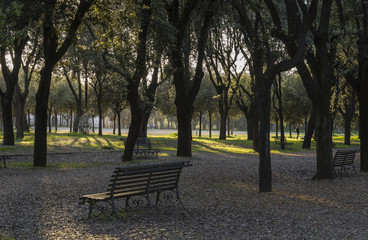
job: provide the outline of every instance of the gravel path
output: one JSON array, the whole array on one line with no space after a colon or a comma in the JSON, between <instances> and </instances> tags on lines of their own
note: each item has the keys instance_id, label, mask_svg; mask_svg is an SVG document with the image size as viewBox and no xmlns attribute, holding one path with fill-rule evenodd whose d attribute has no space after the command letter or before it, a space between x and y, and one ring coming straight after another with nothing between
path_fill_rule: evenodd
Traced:
<instances>
[{"instance_id":1,"label":"gravel path","mask_svg":"<svg viewBox=\"0 0 368 240\"><path fill-rule=\"evenodd\" d=\"M88 207L77 205L80 195L104 191L114 167L120 164L120 152L104 153L61 155L50 156L48 163L100 163L95 165L76 168L59 168L33 169L28 167L0 169L0 239L14 238L19 239L253 239L368 239L368 174L349 172L334 180L311 181L315 168L315 153L272 155L273 173L273 192L259 194L258 189L258 156L253 154L227 154L195 153L192 159L193 167L183 169L180 184L181 197L187 210L183 210L179 204L159 205L154 214L147 209L130 213L119 219L103 218L88 219ZM183 160L175 157L160 157L157 161L168 161ZM30 157L11 160L18 162L33 161Z\"/></svg>"}]
</instances>

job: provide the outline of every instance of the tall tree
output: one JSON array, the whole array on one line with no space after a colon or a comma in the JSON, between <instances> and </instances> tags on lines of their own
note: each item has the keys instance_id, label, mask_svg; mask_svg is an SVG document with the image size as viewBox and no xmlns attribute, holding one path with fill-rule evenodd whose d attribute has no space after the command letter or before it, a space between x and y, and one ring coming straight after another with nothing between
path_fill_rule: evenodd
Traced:
<instances>
[{"instance_id":1,"label":"tall tree","mask_svg":"<svg viewBox=\"0 0 368 240\"><path fill-rule=\"evenodd\" d=\"M63 2L59 2L56 0L45 0L43 3L43 45L44 63L42 69L41 68L39 87L36 96L36 101L35 134L34 157L34 166L40 166L45 167L47 163L47 114L48 100L50 89L51 78L54 67L59 62L66 52L71 44L75 43L76 39L76 32L81 23L83 18L95 0L82 0L72 3L68 1ZM61 31L64 38L62 44L60 41L60 33L55 26L63 23L55 21L60 20L65 20L65 13L71 14L72 20L68 19L64 26L66 26L65 31Z\"/></svg>"},{"instance_id":2,"label":"tall tree","mask_svg":"<svg viewBox=\"0 0 368 240\"><path fill-rule=\"evenodd\" d=\"M205 76L202 82L200 90L197 96L193 105L194 106L194 110L197 114L199 118L199 137L201 137L202 133L202 119L205 113L208 112L214 112L216 109L216 103L214 98L215 98L217 94L208 76Z\"/></svg>"},{"instance_id":3,"label":"tall tree","mask_svg":"<svg viewBox=\"0 0 368 240\"><path fill-rule=\"evenodd\" d=\"M97 63L96 62L93 68L94 77L91 78L90 84L94 91L96 99L97 105L97 110L99 118L99 128L98 135L102 137L103 119L103 104L105 99L105 95L106 85L110 77L107 71L107 70L101 62Z\"/></svg>"},{"instance_id":4,"label":"tall tree","mask_svg":"<svg viewBox=\"0 0 368 240\"><path fill-rule=\"evenodd\" d=\"M107 45L103 54L103 58L106 66L110 69L118 74L127 81L127 99L129 103L131 112L131 122L125 146L126 147L121 161L132 161L134 146L139 133L143 118L144 104L143 106L144 96L140 96L140 87L142 80L146 78L147 74L147 57L149 34L153 11L155 10L153 3L159 3L156 1L144 0L140 2L127 2L123 6L120 2L114 3L119 14L109 15L114 20L112 25L114 28L108 28L109 32L113 37ZM138 41L131 41L132 34ZM128 25L121 25L123 21L127 21ZM103 27L108 27L111 23L106 23ZM111 6L104 6L108 9L111 9ZM132 15L134 21L130 21Z\"/></svg>"},{"instance_id":5,"label":"tall tree","mask_svg":"<svg viewBox=\"0 0 368 240\"><path fill-rule=\"evenodd\" d=\"M26 46L27 52L23 58L22 63L22 68L23 72L22 81L18 81L15 88L14 97L14 103L16 111L16 127L17 131L16 138L24 138L24 132L27 131L29 132L29 126L26 120L25 106L29 92L29 88L31 80L39 63L41 52L40 44L39 40L40 32L40 27L36 26L31 32L30 30L29 38L30 40L28 46Z\"/></svg>"},{"instance_id":6,"label":"tall tree","mask_svg":"<svg viewBox=\"0 0 368 240\"><path fill-rule=\"evenodd\" d=\"M352 78L348 79L352 85L354 89L358 94L359 106L359 123L360 146L360 165L361 171L368 171L368 124L366 124L368 121L368 0L360 0L355 3L353 16L355 16L356 28L358 31L358 65L359 63L358 72L358 78Z\"/></svg>"},{"instance_id":7,"label":"tall tree","mask_svg":"<svg viewBox=\"0 0 368 240\"><path fill-rule=\"evenodd\" d=\"M292 58L285 60L275 59L275 55L272 51L273 47L271 44L274 43L266 31L265 24L270 22L265 17L265 12L258 11L264 8L264 3L271 14L273 23L277 28L280 15L283 14L283 9L287 9L292 2L296 5L302 2L288 1L280 2L281 10L279 11L271 0L265 0L264 2L250 4L244 0L232 0L232 6L236 9L239 16L239 22L244 36L245 42L250 53L253 64L256 86L256 91L257 107L259 110L260 123L259 132L259 155L260 159L259 164L259 188L260 192L268 192L272 191L272 173L269 136L270 132L270 116L271 86L273 81L277 74L293 67L302 59L305 46L305 38L311 24L315 16L317 1L312 1L309 12L305 12L302 17L297 7L294 12L289 12L286 18L288 29L278 29L278 32L283 32L297 36L298 44L298 49ZM297 29L297 32L291 32L291 29ZM268 25L268 28L273 28Z\"/></svg>"},{"instance_id":8,"label":"tall tree","mask_svg":"<svg viewBox=\"0 0 368 240\"><path fill-rule=\"evenodd\" d=\"M334 178L332 163L332 144L331 125L330 104L333 75L333 64L335 44L334 39L330 34L330 19L332 0L323 0L319 7L318 19L311 29L313 43L309 44L306 56L307 64L302 61L296 66L309 96L313 103L316 120L316 141L317 163L317 170L314 179ZM290 35L285 34L281 31L282 27L282 21L276 14L272 14L278 30L276 35L285 45L290 56L293 56L297 51L297 40L295 34L300 30L290 25L289 30L294 33ZM302 5L297 5L294 1L289 1L290 3L286 9L288 17L300 9L304 16L308 10L306 6ZM298 18L295 18L295 22L299 22ZM268 4L273 4L270 0Z\"/></svg>"},{"instance_id":9,"label":"tall tree","mask_svg":"<svg viewBox=\"0 0 368 240\"><path fill-rule=\"evenodd\" d=\"M351 131L351 126L352 120L355 115L356 112L357 96L356 92L349 86L345 83L342 88L342 91L339 105L337 107L337 111L340 113L344 120L344 144L346 145L350 145Z\"/></svg>"},{"instance_id":10,"label":"tall tree","mask_svg":"<svg viewBox=\"0 0 368 240\"><path fill-rule=\"evenodd\" d=\"M209 43L207 49L206 67L209 73L210 79L218 94L218 105L220 116L220 132L219 139L226 140L226 121L228 118L229 111L232 105L234 97L238 90L241 77L245 70L246 64L243 64L243 68L240 70L237 69L239 64L241 51L240 52L241 38L241 34L235 27L233 29L231 20L226 20L220 17L216 17L216 26L210 32ZM225 16L225 18L230 18L229 16Z\"/></svg>"},{"instance_id":11,"label":"tall tree","mask_svg":"<svg viewBox=\"0 0 368 240\"><path fill-rule=\"evenodd\" d=\"M14 145L14 141L12 105L15 88L17 85L19 78L19 74L22 64L23 53L29 38L28 27L33 25L39 16L39 10L37 6L39 2L34 3L29 1L17 1L2 1L0 8L0 62L2 74L5 82L5 89L0 88L0 98L2 110L2 117L4 129L3 145Z\"/></svg>"},{"instance_id":12,"label":"tall tree","mask_svg":"<svg viewBox=\"0 0 368 240\"><path fill-rule=\"evenodd\" d=\"M170 50L170 62L174 72L173 81L176 91L175 104L177 108L178 133L177 152L177 156L192 157L191 145L192 133L191 122L194 109L193 105L195 98L199 91L202 79L204 75L203 70L203 62L205 55L205 48L211 20L214 14L213 8L214 0L200 2L204 5L204 13L200 14L197 23L200 29L197 35L198 37L196 53L197 53L195 70L192 79L189 75L189 55L186 51L185 46L191 36L189 28L191 23L190 20L194 19L193 14L196 8L199 4L199 0L187 1L182 3L178 0L174 0L170 3L167 2L167 8L170 22L176 31L175 38L175 42ZM197 8L198 11L202 10Z\"/></svg>"},{"instance_id":13,"label":"tall tree","mask_svg":"<svg viewBox=\"0 0 368 240\"><path fill-rule=\"evenodd\" d=\"M274 91L274 95L273 101L275 110L277 111L277 115L280 122L280 132L281 136L280 141L281 149L285 149L285 141L284 124L283 105L282 96L283 98L282 89L282 80L281 73L279 73L277 77L274 80L273 87ZM275 98L277 99L277 103L276 105L276 101L274 101L274 97ZM276 124L277 126L277 121Z\"/></svg>"}]
</instances>

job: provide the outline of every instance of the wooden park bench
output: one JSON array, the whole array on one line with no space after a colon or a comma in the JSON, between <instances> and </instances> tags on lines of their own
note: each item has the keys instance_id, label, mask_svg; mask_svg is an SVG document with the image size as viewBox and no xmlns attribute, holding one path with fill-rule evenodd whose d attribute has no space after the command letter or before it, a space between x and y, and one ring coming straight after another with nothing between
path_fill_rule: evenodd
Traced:
<instances>
[{"instance_id":1,"label":"wooden park bench","mask_svg":"<svg viewBox=\"0 0 368 240\"><path fill-rule=\"evenodd\" d=\"M135 200L129 201L134 197L139 197L144 199L147 203L148 207L152 210L151 195L155 193L156 197L156 205L161 201L163 196L165 201L174 200L179 202L184 209L184 206L180 198L178 188L179 178L183 167L192 166L190 161L183 161L179 162L174 162L123 167L116 167L113 173L108 184L107 191L100 193L85 195L80 198L80 204L89 204L89 217L93 216L93 211L96 207L98 212L100 209L100 215L103 211L97 205L98 202L107 202L111 205L113 213L117 218L118 216L116 204L116 200L123 198L125 199L125 211L131 208L139 207L137 206L142 204L143 200Z\"/></svg>"},{"instance_id":2,"label":"wooden park bench","mask_svg":"<svg viewBox=\"0 0 368 240\"><path fill-rule=\"evenodd\" d=\"M10 159L11 156L9 155L0 155L0 160L2 163L4 168L6 168L6 160ZM1 169L1 165L0 167Z\"/></svg>"},{"instance_id":3,"label":"wooden park bench","mask_svg":"<svg viewBox=\"0 0 368 240\"><path fill-rule=\"evenodd\" d=\"M345 150L340 149L338 150L337 150L333 158L333 166L335 176L336 174L336 168L340 168L340 172L346 172L348 167L352 168L355 172L354 162L355 154L359 152L359 149L343 149Z\"/></svg>"},{"instance_id":4,"label":"wooden park bench","mask_svg":"<svg viewBox=\"0 0 368 240\"><path fill-rule=\"evenodd\" d=\"M11 159L13 157L20 157L29 156L29 154L1 154L0 157L0 163L1 161L3 166L0 165L0 168L7 168L6 161Z\"/></svg>"},{"instance_id":5,"label":"wooden park bench","mask_svg":"<svg viewBox=\"0 0 368 240\"><path fill-rule=\"evenodd\" d=\"M158 153L160 152L160 149L154 149L151 147L151 143L149 138L137 138L134 148L133 152L133 156L138 157L158 157ZM124 140L124 143L126 147L126 140Z\"/></svg>"}]
</instances>

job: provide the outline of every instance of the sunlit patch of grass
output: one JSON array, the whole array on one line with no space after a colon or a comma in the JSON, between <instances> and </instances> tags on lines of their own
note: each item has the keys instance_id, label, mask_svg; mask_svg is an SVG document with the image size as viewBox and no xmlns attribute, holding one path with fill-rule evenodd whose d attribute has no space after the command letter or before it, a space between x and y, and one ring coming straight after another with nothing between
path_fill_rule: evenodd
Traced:
<instances>
[{"instance_id":1,"label":"sunlit patch of grass","mask_svg":"<svg viewBox=\"0 0 368 240\"><path fill-rule=\"evenodd\" d=\"M96 167L108 164L110 163L92 163L80 162L78 163L51 163L46 166L48 167L36 167L39 169L47 169L52 168L67 169L83 168L92 167ZM9 168L33 168L33 163L31 162L11 162L7 164L8 169Z\"/></svg>"},{"instance_id":2,"label":"sunlit patch of grass","mask_svg":"<svg viewBox=\"0 0 368 240\"><path fill-rule=\"evenodd\" d=\"M202 138L197 137L193 138L193 151L207 152L218 153L220 152L225 153L237 153L241 154L246 153L250 153L254 152L254 151L250 149L251 143L251 141L248 141L239 137L231 137L226 139L228 140L222 140L210 138Z\"/></svg>"}]
</instances>

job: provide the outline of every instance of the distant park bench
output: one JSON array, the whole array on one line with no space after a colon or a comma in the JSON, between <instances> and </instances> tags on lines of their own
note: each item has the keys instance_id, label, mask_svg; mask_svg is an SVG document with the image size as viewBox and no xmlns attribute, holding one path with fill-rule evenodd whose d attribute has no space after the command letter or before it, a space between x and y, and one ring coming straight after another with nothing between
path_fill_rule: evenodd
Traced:
<instances>
[{"instance_id":1,"label":"distant park bench","mask_svg":"<svg viewBox=\"0 0 368 240\"><path fill-rule=\"evenodd\" d=\"M160 149L154 149L151 147L151 143L149 138L137 138L136 142L134 147L133 154L135 157L158 157L158 153L160 152ZM124 141L125 147L126 145L126 138Z\"/></svg>"},{"instance_id":2,"label":"distant park bench","mask_svg":"<svg viewBox=\"0 0 368 240\"><path fill-rule=\"evenodd\" d=\"M274 144L276 149L281 148L281 139L279 138L273 137L274 141ZM286 138L284 138L284 143L285 149L292 149L293 143L291 143L287 142Z\"/></svg>"},{"instance_id":3,"label":"distant park bench","mask_svg":"<svg viewBox=\"0 0 368 240\"><path fill-rule=\"evenodd\" d=\"M10 159L11 155L0 155L0 160L2 163L4 168L6 168L6 160ZM1 169L1 165L0 167Z\"/></svg>"},{"instance_id":4,"label":"distant park bench","mask_svg":"<svg viewBox=\"0 0 368 240\"><path fill-rule=\"evenodd\" d=\"M13 157L20 157L27 156L27 154L22 154L24 155L18 154L3 154L1 155L0 156L0 162L2 162L3 168L7 168L6 163L6 161ZM1 165L0 168L2 167Z\"/></svg>"},{"instance_id":5,"label":"distant park bench","mask_svg":"<svg viewBox=\"0 0 368 240\"><path fill-rule=\"evenodd\" d=\"M337 150L334 156L333 161L334 174L336 175L336 168L339 168L340 172L346 172L348 166L354 170L355 172L354 162L355 154L359 152L359 149L343 149L345 150L340 149L338 150Z\"/></svg>"},{"instance_id":6,"label":"distant park bench","mask_svg":"<svg viewBox=\"0 0 368 240\"><path fill-rule=\"evenodd\" d=\"M101 210L96 204L101 201L106 202L112 205L113 214L118 217L117 209L115 200L121 198L125 198L125 211L143 203L137 200L130 201L133 196L143 196L149 208L153 211L150 193L156 193L156 206L160 200L161 201L166 201L175 199L175 202L178 202L184 207L179 195L178 184L181 171L183 167L192 166L190 161L182 161L180 162L174 162L123 167L116 167L113 173L108 184L107 191L100 193L85 195L80 198L81 202L80 204L89 204L89 218L93 215L96 216L93 212L93 210ZM165 192L162 200L160 197L162 192ZM169 194L174 193L175 197Z\"/></svg>"}]
</instances>

